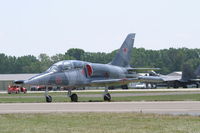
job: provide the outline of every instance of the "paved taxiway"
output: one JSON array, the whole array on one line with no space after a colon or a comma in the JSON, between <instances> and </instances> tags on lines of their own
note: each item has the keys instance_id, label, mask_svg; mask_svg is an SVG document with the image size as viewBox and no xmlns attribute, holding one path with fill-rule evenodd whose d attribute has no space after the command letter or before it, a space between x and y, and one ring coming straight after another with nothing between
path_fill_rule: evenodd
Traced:
<instances>
[{"instance_id":1,"label":"paved taxiway","mask_svg":"<svg viewBox=\"0 0 200 133\"><path fill-rule=\"evenodd\" d=\"M72 103L16 103L0 104L0 114L11 113L51 113L55 112L59 113L66 112L136 112L149 113L170 114L185 114L196 115L200 115L200 101L167 101L163 102L92 102Z\"/></svg>"}]
</instances>

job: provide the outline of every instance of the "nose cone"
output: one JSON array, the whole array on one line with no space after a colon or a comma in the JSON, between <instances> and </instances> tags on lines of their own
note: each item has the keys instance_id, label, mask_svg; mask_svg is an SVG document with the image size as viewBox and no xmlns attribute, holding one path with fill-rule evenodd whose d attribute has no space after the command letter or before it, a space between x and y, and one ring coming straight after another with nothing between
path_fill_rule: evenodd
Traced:
<instances>
[{"instance_id":1,"label":"nose cone","mask_svg":"<svg viewBox=\"0 0 200 133\"><path fill-rule=\"evenodd\" d=\"M24 84L24 80L15 80L14 83L17 84Z\"/></svg>"},{"instance_id":2,"label":"nose cone","mask_svg":"<svg viewBox=\"0 0 200 133\"><path fill-rule=\"evenodd\" d=\"M65 86L69 84L69 82L64 73L43 73L38 75L37 75L27 80L23 81L23 84L30 85L65 85ZM18 82L20 81L17 82L22 83L22 81Z\"/></svg>"},{"instance_id":3,"label":"nose cone","mask_svg":"<svg viewBox=\"0 0 200 133\"><path fill-rule=\"evenodd\" d=\"M44 73L37 75L29 79L24 81L24 84L31 85L47 85L48 83L49 78L51 73Z\"/></svg>"},{"instance_id":4,"label":"nose cone","mask_svg":"<svg viewBox=\"0 0 200 133\"><path fill-rule=\"evenodd\" d=\"M26 80L25 79L24 84L29 85L39 85L39 81L32 79L28 79L30 80Z\"/></svg>"}]
</instances>

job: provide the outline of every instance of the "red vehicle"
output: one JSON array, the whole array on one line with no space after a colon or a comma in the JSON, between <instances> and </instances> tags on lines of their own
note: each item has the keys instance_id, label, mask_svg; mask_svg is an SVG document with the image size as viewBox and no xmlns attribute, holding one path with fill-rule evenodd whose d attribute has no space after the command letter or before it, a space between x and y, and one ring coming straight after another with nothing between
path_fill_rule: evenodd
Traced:
<instances>
[{"instance_id":1,"label":"red vehicle","mask_svg":"<svg viewBox=\"0 0 200 133\"><path fill-rule=\"evenodd\" d=\"M26 93L27 91L27 89L23 87L17 86L8 86L8 94L14 93L18 94L17 93L23 92L21 93Z\"/></svg>"}]
</instances>

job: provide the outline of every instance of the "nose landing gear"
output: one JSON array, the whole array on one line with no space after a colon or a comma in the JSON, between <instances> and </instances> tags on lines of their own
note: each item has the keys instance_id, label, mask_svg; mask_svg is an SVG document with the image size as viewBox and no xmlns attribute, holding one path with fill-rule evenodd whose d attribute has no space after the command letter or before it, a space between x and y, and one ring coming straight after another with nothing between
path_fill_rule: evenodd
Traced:
<instances>
[{"instance_id":1,"label":"nose landing gear","mask_svg":"<svg viewBox=\"0 0 200 133\"><path fill-rule=\"evenodd\" d=\"M46 86L45 95L46 101L47 103L51 103L52 102L52 98L49 94L48 96L48 88Z\"/></svg>"},{"instance_id":2,"label":"nose landing gear","mask_svg":"<svg viewBox=\"0 0 200 133\"><path fill-rule=\"evenodd\" d=\"M46 98L46 102L50 103L51 101L52 103L52 97L49 95L47 95Z\"/></svg>"},{"instance_id":3,"label":"nose landing gear","mask_svg":"<svg viewBox=\"0 0 200 133\"><path fill-rule=\"evenodd\" d=\"M111 101L111 96L108 92L108 87L106 87L104 93L104 98L103 96L104 100L105 101Z\"/></svg>"},{"instance_id":4,"label":"nose landing gear","mask_svg":"<svg viewBox=\"0 0 200 133\"><path fill-rule=\"evenodd\" d=\"M104 101L111 101L111 95L108 93L104 95Z\"/></svg>"}]
</instances>

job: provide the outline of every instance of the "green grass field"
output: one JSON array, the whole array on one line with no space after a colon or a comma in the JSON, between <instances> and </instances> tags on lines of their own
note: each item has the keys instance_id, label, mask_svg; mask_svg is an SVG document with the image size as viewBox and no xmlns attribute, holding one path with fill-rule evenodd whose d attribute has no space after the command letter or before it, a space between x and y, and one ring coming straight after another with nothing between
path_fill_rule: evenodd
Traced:
<instances>
[{"instance_id":1,"label":"green grass field","mask_svg":"<svg viewBox=\"0 0 200 133\"><path fill-rule=\"evenodd\" d=\"M200 117L188 116L182 116L162 115L152 114L130 113L55 113L49 114L6 114L0 115L0 133L200 133Z\"/></svg>"},{"instance_id":2,"label":"green grass field","mask_svg":"<svg viewBox=\"0 0 200 133\"><path fill-rule=\"evenodd\" d=\"M136 96L118 97L112 97L112 100L113 102L118 101L200 101L200 94L182 94L180 95L166 95L148 96ZM16 102L21 103L32 103L36 102L37 103L41 102L45 102L45 99L43 94L41 93L34 93L32 94L1 94L0 97L0 103L12 103ZM65 97L65 93L58 93L54 92L56 93L50 93L50 94L53 98L53 102L70 102L70 97L69 99L66 95ZM103 98L101 97L79 97L79 102L91 102L95 101L99 102L103 102ZM103 94L101 93L90 93L92 92L88 93L85 92L81 93L79 91L78 95L83 94ZM111 95L113 94L112 92Z\"/></svg>"},{"instance_id":3,"label":"green grass field","mask_svg":"<svg viewBox=\"0 0 200 133\"><path fill-rule=\"evenodd\" d=\"M200 94L181 94L177 95L168 95L142 96L135 96L117 97L112 97L112 102L127 101L200 101ZM29 93L25 94L0 94L0 103L16 103L14 102L21 103L38 103L45 102L44 94L42 93ZM66 92L51 92L50 94L53 98L53 102L70 102L70 98L66 96ZM81 97L80 95L79 100L79 102L95 102L93 101L99 102L103 102L103 98L101 97ZM102 95L102 92L79 92L76 94L81 95L99 94ZM160 91L158 92L129 92L126 91L122 92L111 92L111 95L115 93L160 93ZM164 93L168 93L166 92L161 92Z\"/></svg>"}]
</instances>

